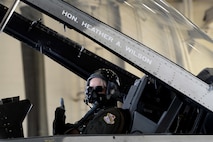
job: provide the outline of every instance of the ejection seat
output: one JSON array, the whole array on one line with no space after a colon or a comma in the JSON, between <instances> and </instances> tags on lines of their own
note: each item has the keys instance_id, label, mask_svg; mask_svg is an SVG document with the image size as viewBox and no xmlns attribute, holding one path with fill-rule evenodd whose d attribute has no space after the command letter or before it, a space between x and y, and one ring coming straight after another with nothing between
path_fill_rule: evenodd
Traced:
<instances>
[{"instance_id":1,"label":"ejection seat","mask_svg":"<svg viewBox=\"0 0 213 142\"><path fill-rule=\"evenodd\" d=\"M163 111L156 120L154 120L142 113L141 112L140 110L143 109L144 105L143 101L145 93L146 88L149 83L149 77L145 75L145 76L140 79L135 81L134 85L132 85L123 103L123 109L125 109L129 110L131 122L130 121L129 132L131 134L146 134L163 133L167 133L174 119L182 105L182 103L175 95L171 96L171 98L168 103L168 108ZM151 110L146 110L149 111L153 111Z\"/></svg>"},{"instance_id":2,"label":"ejection seat","mask_svg":"<svg viewBox=\"0 0 213 142\"><path fill-rule=\"evenodd\" d=\"M205 117L204 122L202 128L202 133L205 134L213 134L213 112L208 112ZM202 70L197 76L199 78L205 82L210 85L213 85L213 68L206 68Z\"/></svg>"}]
</instances>

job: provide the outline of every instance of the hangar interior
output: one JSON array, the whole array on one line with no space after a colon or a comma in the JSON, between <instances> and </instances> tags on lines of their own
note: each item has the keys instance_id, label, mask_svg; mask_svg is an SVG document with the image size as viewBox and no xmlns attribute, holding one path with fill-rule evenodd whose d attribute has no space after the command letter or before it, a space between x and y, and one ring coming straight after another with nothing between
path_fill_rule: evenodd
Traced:
<instances>
[{"instance_id":1,"label":"hangar interior","mask_svg":"<svg viewBox=\"0 0 213 142\"><path fill-rule=\"evenodd\" d=\"M52 135L52 121L53 123L55 109L60 105L61 98L63 98L66 109L66 121L73 123L81 118L90 108L89 106L85 105L84 100L85 87L86 85L85 79L83 79L74 73L40 53L33 50L25 44L1 31L0 36L0 84L0 88L1 98L9 98L19 96L21 100L28 98L34 106L26 118L23 123L25 137L34 136L43 136ZM84 36L80 35L75 31L66 27L61 23L38 11L22 2L19 3L15 10L18 13L33 20L41 22L58 33L75 41L92 52L97 54L115 64L141 78L145 74L113 55L109 52ZM212 0L167 0L168 4L172 5L176 9L185 16L210 37L213 38L213 5ZM125 13L119 13L119 11L114 11L114 15L109 15L103 12L103 9L113 10L111 7L111 1L107 2L103 0L92 2L86 2L83 0L76 0L80 7L89 6L88 11L92 12L97 11L110 19L115 20L110 24L113 24L123 20L123 21L128 20ZM155 29L150 33L142 29L143 32L139 32L134 29L135 26L139 26L135 21L138 21L136 16L136 20L134 21L124 22L123 26L129 27L129 29L124 29L132 32L132 36L140 36L142 40L146 42L148 46L158 44L157 42L147 37L155 32ZM195 74L199 74L200 70L190 66L190 61L187 57L181 58L181 59L186 68ZM1 0L0 3L9 7L13 4L13 0ZM205 66L205 63L199 62L200 58L192 57L191 59L199 65L197 66ZM175 49L174 51L169 52L171 59L178 62L178 57L175 56ZM173 37L164 37L167 44L169 44L169 39ZM136 15L142 17L142 19L146 20L146 15ZM158 51L163 53L168 54L167 51ZM101 2L106 4L100 5ZM103 15L95 15L100 17ZM95 67L91 67L91 69L95 69Z\"/></svg>"}]
</instances>

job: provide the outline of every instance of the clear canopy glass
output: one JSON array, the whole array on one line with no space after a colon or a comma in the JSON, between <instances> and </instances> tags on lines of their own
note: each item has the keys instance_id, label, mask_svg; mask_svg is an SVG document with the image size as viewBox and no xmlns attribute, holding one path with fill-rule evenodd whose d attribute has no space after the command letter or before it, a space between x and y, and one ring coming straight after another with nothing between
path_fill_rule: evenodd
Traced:
<instances>
[{"instance_id":1,"label":"clear canopy glass","mask_svg":"<svg viewBox=\"0 0 213 142\"><path fill-rule=\"evenodd\" d=\"M189 20L167 3L162 0L97 0L93 0L85 2L84 0L63 0L69 3L87 13L93 16L99 20L109 25L119 31L138 41L143 44L155 51L164 56L193 74L196 75L205 68L213 67L212 61L213 57L213 40L209 37L201 30Z\"/></svg>"}]
</instances>

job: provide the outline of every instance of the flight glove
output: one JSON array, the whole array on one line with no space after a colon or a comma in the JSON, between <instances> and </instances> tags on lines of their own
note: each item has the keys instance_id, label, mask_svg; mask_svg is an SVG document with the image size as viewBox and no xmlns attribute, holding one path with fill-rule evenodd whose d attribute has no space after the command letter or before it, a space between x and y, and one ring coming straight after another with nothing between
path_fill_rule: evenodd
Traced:
<instances>
[{"instance_id":1,"label":"flight glove","mask_svg":"<svg viewBox=\"0 0 213 142\"><path fill-rule=\"evenodd\" d=\"M57 107L55 111L55 118L53 122L53 135L57 135L64 134L66 128L65 127L65 118L66 120L65 109L62 107Z\"/></svg>"}]
</instances>

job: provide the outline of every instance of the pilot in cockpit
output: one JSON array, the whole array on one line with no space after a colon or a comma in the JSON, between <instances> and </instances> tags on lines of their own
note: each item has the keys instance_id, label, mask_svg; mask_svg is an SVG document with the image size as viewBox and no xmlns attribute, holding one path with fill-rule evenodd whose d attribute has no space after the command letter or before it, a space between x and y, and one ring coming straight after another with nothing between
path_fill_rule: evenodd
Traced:
<instances>
[{"instance_id":1,"label":"pilot in cockpit","mask_svg":"<svg viewBox=\"0 0 213 142\"><path fill-rule=\"evenodd\" d=\"M83 101L87 104L92 104L92 108L86 113L84 117L75 123L76 124L65 123L65 111L63 107L56 108L55 113L55 118L53 122L53 135L70 134L117 134L126 133L127 127L125 124L127 120L128 116L127 111L121 108L123 96L120 92L119 89L120 82L118 77L116 73L109 69L102 68L89 75L91 76L87 79L85 95L85 100Z\"/></svg>"}]
</instances>

